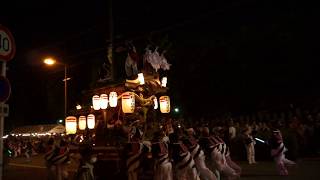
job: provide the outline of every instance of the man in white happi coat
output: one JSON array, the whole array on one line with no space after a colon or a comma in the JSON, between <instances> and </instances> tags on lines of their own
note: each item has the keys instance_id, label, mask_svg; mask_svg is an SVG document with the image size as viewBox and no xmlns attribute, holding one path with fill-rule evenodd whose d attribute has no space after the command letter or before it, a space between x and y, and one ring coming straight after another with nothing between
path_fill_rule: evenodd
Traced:
<instances>
[{"instance_id":1,"label":"man in white happi coat","mask_svg":"<svg viewBox=\"0 0 320 180\"><path fill-rule=\"evenodd\" d=\"M152 142L152 156L155 161L154 164L154 180L173 180L172 168L172 164L169 158L168 143L167 138L164 138L163 136L163 132L161 131L155 133Z\"/></svg>"},{"instance_id":2,"label":"man in white happi coat","mask_svg":"<svg viewBox=\"0 0 320 180\"><path fill-rule=\"evenodd\" d=\"M195 162L196 166L197 169L200 174L201 175L199 176L205 180L215 180L217 179L213 172L206 166L205 161L205 156L203 151L198 143L198 142L195 136L195 132L194 132L193 128L189 128L188 130L187 128L187 136L184 140L184 144L188 147L188 149L192 156Z\"/></svg>"}]
</instances>

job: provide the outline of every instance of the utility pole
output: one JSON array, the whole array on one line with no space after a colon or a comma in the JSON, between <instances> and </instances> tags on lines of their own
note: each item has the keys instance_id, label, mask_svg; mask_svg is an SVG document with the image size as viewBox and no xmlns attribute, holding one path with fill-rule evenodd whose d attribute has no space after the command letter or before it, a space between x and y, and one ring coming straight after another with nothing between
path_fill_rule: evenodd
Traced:
<instances>
[{"instance_id":1,"label":"utility pole","mask_svg":"<svg viewBox=\"0 0 320 180\"><path fill-rule=\"evenodd\" d=\"M68 65L64 64L64 118L68 117L67 116L67 79L68 81L67 76L67 66Z\"/></svg>"},{"instance_id":2,"label":"utility pole","mask_svg":"<svg viewBox=\"0 0 320 180\"><path fill-rule=\"evenodd\" d=\"M3 113L4 112L1 112L0 119L0 180L2 180L3 176L3 166L4 162L3 159L4 161L3 144L3 139L4 123L5 117ZM1 76L6 77L6 62L4 61L2 61L1 68ZM1 102L0 105L1 111L3 111L3 107L5 103L3 102Z\"/></svg>"},{"instance_id":3,"label":"utility pole","mask_svg":"<svg viewBox=\"0 0 320 180\"><path fill-rule=\"evenodd\" d=\"M113 59L113 26L113 19L112 4L112 0L108 0L108 13L109 11L108 18L108 28L107 28L109 32L108 31L107 42L109 43L108 48L108 58L110 65L111 80L114 81L115 79L115 63Z\"/></svg>"}]
</instances>

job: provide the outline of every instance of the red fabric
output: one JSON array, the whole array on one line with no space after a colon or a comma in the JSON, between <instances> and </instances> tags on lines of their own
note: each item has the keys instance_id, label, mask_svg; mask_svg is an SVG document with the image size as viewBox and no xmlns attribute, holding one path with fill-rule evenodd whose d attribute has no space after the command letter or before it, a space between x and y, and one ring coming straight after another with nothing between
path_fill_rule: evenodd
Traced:
<instances>
[{"instance_id":1,"label":"red fabric","mask_svg":"<svg viewBox=\"0 0 320 180\"><path fill-rule=\"evenodd\" d=\"M198 143L196 138L195 138L192 136L191 136L188 138L191 145L192 146L196 145Z\"/></svg>"},{"instance_id":2,"label":"red fabric","mask_svg":"<svg viewBox=\"0 0 320 180\"><path fill-rule=\"evenodd\" d=\"M47 153L51 151L52 151L53 147L54 146L49 146L47 147L45 152Z\"/></svg>"},{"instance_id":3,"label":"red fabric","mask_svg":"<svg viewBox=\"0 0 320 180\"><path fill-rule=\"evenodd\" d=\"M159 153L160 156L164 154L167 154L168 152L166 145L163 143L158 144L160 145L160 155Z\"/></svg>"},{"instance_id":4,"label":"red fabric","mask_svg":"<svg viewBox=\"0 0 320 180\"><path fill-rule=\"evenodd\" d=\"M132 151L135 155L136 154L140 152L140 143L132 143Z\"/></svg>"},{"instance_id":5,"label":"red fabric","mask_svg":"<svg viewBox=\"0 0 320 180\"><path fill-rule=\"evenodd\" d=\"M66 147L61 147L59 153L61 155L65 153L67 149Z\"/></svg>"},{"instance_id":6,"label":"red fabric","mask_svg":"<svg viewBox=\"0 0 320 180\"><path fill-rule=\"evenodd\" d=\"M216 137L220 142L221 143L226 143L222 140L224 139L219 138L221 137L216 136Z\"/></svg>"},{"instance_id":7,"label":"red fabric","mask_svg":"<svg viewBox=\"0 0 320 180\"><path fill-rule=\"evenodd\" d=\"M183 153L188 152L188 148L182 143L180 143L180 147L181 153Z\"/></svg>"},{"instance_id":8,"label":"red fabric","mask_svg":"<svg viewBox=\"0 0 320 180\"><path fill-rule=\"evenodd\" d=\"M211 143L214 145L219 144L219 143L223 143L223 141L221 142L221 139L216 138L218 137L210 136L210 138L209 138Z\"/></svg>"}]
</instances>

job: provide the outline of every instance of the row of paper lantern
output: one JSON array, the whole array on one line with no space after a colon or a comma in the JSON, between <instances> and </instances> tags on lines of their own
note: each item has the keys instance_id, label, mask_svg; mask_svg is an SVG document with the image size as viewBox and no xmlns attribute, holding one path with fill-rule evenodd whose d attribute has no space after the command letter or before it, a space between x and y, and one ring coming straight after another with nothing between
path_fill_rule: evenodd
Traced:
<instances>
[{"instance_id":1,"label":"row of paper lantern","mask_svg":"<svg viewBox=\"0 0 320 180\"><path fill-rule=\"evenodd\" d=\"M89 114L86 118L86 116L80 116L77 124L77 118L74 116L68 116L65 121L66 134L76 134L78 127L80 131L81 130L85 130L86 128L90 129L94 129L95 125L95 116L93 114Z\"/></svg>"},{"instance_id":2,"label":"row of paper lantern","mask_svg":"<svg viewBox=\"0 0 320 180\"><path fill-rule=\"evenodd\" d=\"M139 73L138 76L138 80L140 85L146 84L145 83L144 77L143 73ZM161 80L161 85L162 87L166 87L167 83L167 77L163 77Z\"/></svg>"},{"instance_id":3,"label":"row of paper lantern","mask_svg":"<svg viewBox=\"0 0 320 180\"><path fill-rule=\"evenodd\" d=\"M90 129L94 129L95 125L95 117L93 114L89 114L86 118L86 116L80 116L77 124L77 118L74 116L68 116L65 121L65 126L67 135L68 134L74 134L76 133L78 128L80 129L78 130L85 130L86 128ZM135 108L135 99L134 94L130 92L127 92L122 95L122 108L124 113L133 113ZM170 111L170 100L169 96L162 96L159 98L160 104L160 111L163 113L169 113ZM153 98L154 104L154 109L158 109L158 105L157 98Z\"/></svg>"},{"instance_id":4,"label":"row of paper lantern","mask_svg":"<svg viewBox=\"0 0 320 180\"><path fill-rule=\"evenodd\" d=\"M138 80L140 85L146 84L145 83L144 77L143 73L139 73L138 76ZM166 87L167 83L167 77L163 77L161 80L161 85L162 87Z\"/></svg>"},{"instance_id":5,"label":"row of paper lantern","mask_svg":"<svg viewBox=\"0 0 320 180\"><path fill-rule=\"evenodd\" d=\"M92 98L92 102L93 108L94 110L107 109L109 103L110 107L116 107L118 98L116 92L110 92L109 97L109 99L107 94L101 94L100 96L96 95L95 94ZM133 113L135 109L135 97L134 93L130 92L126 92L122 94L122 109L124 113ZM159 98L160 104L160 111L163 113L169 113L170 111L170 100L169 96L162 96ZM154 109L158 109L158 103L157 98L153 98L154 104Z\"/></svg>"},{"instance_id":6,"label":"row of paper lantern","mask_svg":"<svg viewBox=\"0 0 320 180\"><path fill-rule=\"evenodd\" d=\"M96 95L95 94L92 98L92 102L93 108L95 110L103 109L107 109L108 105L110 105L110 107L116 107L118 99L117 94L116 92L110 92L109 97L109 99L107 94L101 94L100 96Z\"/></svg>"}]
</instances>

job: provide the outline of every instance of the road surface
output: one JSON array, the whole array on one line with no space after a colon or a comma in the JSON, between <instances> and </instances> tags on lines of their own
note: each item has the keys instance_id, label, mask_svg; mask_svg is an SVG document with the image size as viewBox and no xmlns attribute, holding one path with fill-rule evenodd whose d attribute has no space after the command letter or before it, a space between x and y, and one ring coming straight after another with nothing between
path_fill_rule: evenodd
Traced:
<instances>
[{"instance_id":1,"label":"road surface","mask_svg":"<svg viewBox=\"0 0 320 180\"><path fill-rule=\"evenodd\" d=\"M273 162L269 161L258 162L258 164L250 165L245 162L238 162L242 168L243 172L242 175L241 180L282 180L286 179L291 180L320 180L320 158L309 158L305 159L302 159L297 162L297 166L289 169L290 174L288 177L278 176ZM31 162L27 162L25 158L17 158L10 161L9 165L5 168L4 173L4 180L21 180L25 179L40 180L46 179L46 170L44 164L43 157L39 155L33 157ZM71 174L75 172L76 166L72 165L68 168ZM106 168L106 172L109 170ZM72 179L72 177L69 178Z\"/></svg>"}]
</instances>

